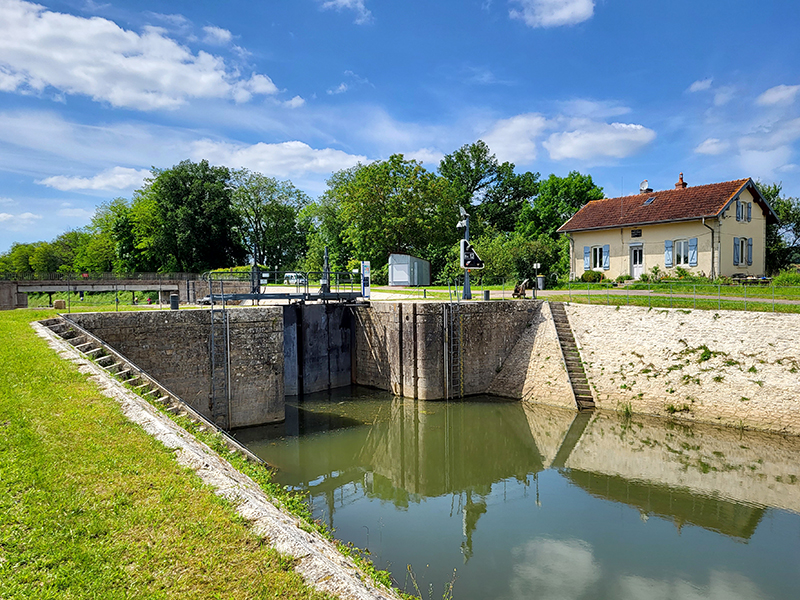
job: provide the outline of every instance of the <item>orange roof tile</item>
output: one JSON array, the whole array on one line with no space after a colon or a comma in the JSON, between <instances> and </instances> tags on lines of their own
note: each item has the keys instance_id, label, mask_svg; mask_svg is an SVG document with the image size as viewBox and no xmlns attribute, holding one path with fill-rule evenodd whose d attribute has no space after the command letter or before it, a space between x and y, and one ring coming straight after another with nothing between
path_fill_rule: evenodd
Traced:
<instances>
[{"instance_id":1,"label":"orange roof tile","mask_svg":"<svg viewBox=\"0 0 800 600\"><path fill-rule=\"evenodd\" d=\"M618 198L609 198L591 201L582 207L573 217L558 229L559 232L568 232L699 219L703 217L716 217L744 188L749 187L769 218L777 220L774 213L759 194L750 178L732 181L652 192ZM651 202L647 202L650 198L654 198Z\"/></svg>"}]
</instances>

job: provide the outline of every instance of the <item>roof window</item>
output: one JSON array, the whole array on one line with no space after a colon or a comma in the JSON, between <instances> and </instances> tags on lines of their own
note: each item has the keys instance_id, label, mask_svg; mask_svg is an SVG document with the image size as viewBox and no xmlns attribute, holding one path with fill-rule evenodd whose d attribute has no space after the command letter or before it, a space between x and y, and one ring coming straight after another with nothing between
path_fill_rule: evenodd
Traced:
<instances>
[{"instance_id":1,"label":"roof window","mask_svg":"<svg viewBox=\"0 0 800 600\"><path fill-rule=\"evenodd\" d=\"M650 205L654 201L656 197L654 196L652 196L645 201L643 205L646 206Z\"/></svg>"}]
</instances>

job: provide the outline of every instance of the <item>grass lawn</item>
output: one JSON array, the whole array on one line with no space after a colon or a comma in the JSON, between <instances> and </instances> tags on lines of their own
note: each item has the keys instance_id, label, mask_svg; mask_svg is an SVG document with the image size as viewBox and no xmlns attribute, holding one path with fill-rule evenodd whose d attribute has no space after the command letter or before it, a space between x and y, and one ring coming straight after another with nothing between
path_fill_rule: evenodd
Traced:
<instances>
[{"instance_id":1,"label":"grass lawn","mask_svg":"<svg viewBox=\"0 0 800 600\"><path fill-rule=\"evenodd\" d=\"M71 363L61 360L32 329L28 322L50 316L53 311L27 309L0 312L0 414L0 599L94 598L324 598L328 596L310 590L292 569L292 561L259 541L227 502L219 498L192 473L178 465L169 451L124 417L115 402L105 396Z\"/></svg>"}]
</instances>

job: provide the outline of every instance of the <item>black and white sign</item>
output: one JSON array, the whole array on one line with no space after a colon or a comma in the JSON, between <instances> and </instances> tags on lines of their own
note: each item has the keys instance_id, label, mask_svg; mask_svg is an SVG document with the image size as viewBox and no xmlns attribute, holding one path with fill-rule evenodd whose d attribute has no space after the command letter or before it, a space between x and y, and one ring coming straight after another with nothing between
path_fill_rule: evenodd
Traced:
<instances>
[{"instance_id":1,"label":"black and white sign","mask_svg":"<svg viewBox=\"0 0 800 600\"><path fill-rule=\"evenodd\" d=\"M467 240L461 240L460 255L460 267L466 269L480 269L484 268L484 263L477 254L471 245Z\"/></svg>"}]
</instances>

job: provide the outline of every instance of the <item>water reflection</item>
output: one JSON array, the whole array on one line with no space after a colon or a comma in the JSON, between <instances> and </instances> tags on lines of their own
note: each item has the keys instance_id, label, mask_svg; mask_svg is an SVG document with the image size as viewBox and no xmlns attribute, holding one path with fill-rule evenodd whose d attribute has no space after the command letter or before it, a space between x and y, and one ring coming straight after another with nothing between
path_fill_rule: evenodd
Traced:
<instances>
[{"instance_id":1,"label":"water reflection","mask_svg":"<svg viewBox=\"0 0 800 600\"><path fill-rule=\"evenodd\" d=\"M525 590L538 589L538 598L713 598L729 589L727 571L741 579L736 597L778 597L793 588L800 557L800 524L799 439L699 426L683 427L659 419L622 419L616 414L583 414L552 408L481 399L462 403L413 401L357 388L344 394L316 395L290 407L285 424L238 431L236 436L277 468L280 482L310 491L315 515L337 529L337 536L369 548L378 566L391 568L402 586L406 564L414 564L418 581L444 584L458 567L458 598L524 598Z\"/></svg>"}]
</instances>

